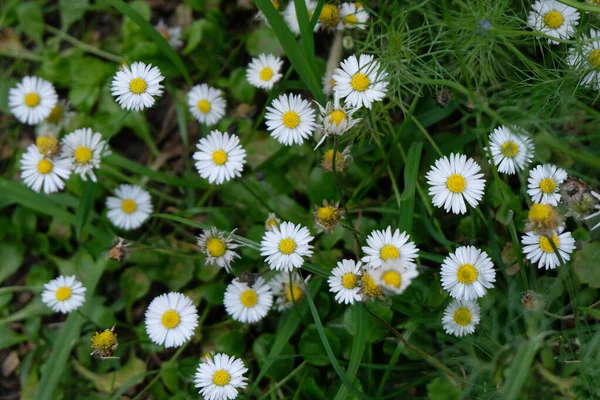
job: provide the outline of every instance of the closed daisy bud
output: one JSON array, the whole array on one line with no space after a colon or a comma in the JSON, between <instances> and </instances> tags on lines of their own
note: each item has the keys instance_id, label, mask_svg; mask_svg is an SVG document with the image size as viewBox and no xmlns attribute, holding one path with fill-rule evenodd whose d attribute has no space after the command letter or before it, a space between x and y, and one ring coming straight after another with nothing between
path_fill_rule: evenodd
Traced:
<instances>
[{"instance_id":1,"label":"closed daisy bud","mask_svg":"<svg viewBox=\"0 0 600 400\"><path fill-rule=\"evenodd\" d=\"M97 332L92 336L91 341L91 346L90 346L93 350L90 355L95 355L103 358L112 356L113 352L118 348L117 336L114 332L114 325L111 329L107 329L101 332Z\"/></svg>"},{"instance_id":2,"label":"closed daisy bud","mask_svg":"<svg viewBox=\"0 0 600 400\"><path fill-rule=\"evenodd\" d=\"M50 136L39 136L36 140L36 145L38 149L41 154L47 157L53 157L58 153L59 149L59 141L56 137Z\"/></svg>"},{"instance_id":3,"label":"closed daisy bud","mask_svg":"<svg viewBox=\"0 0 600 400\"><path fill-rule=\"evenodd\" d=\"M265 227L267 231L273 231L274 229L278 229L278 227L281 222L281 220L277 217L275 213L269 213L267 218L265 222Z\"/></svg>"},{"instance_id":4,"label":"closed daisy bud","mask_svg":"<svg viewBox=\"0 0 600 400\"><path fill-rule=\"evenodd\" d=\"M533 231L542 234L550 234L560 226L563 224L563 219L556 211L553 206L546 204L533 204L529 210L526 228L527 231Z\"/></svg>"},{"instance_id":5,"label":"closed daisy bud","mask_svg":"<svg viewBox=\"0 0 600 400\"><path fill-rule=\"evenodd\" d=\"M323 231L327 233L331 232L338 224L340 220L344 219L343 213L344 209L339 207L339 202L334 204L333 201L329 203L324 199L321 207L315 205L316 210L313 212L318 231L321 232Z\"/></svg>"},{"instance_id":6,"label":"closed daisy bud","mask_svg":"<svg viewBox=\"0 0 600 400\"><path fill-rule=\"evenodd\" d=\"M350 164L352 160L349 147L346 147L343 152L336 151L335 162L335 168L336 172L343 172ZM333 172L333 161L334 149L329 149L331 150L326 151L323 157L321 164L322 169L326 172Z\"/></svg>"}]
</instances>

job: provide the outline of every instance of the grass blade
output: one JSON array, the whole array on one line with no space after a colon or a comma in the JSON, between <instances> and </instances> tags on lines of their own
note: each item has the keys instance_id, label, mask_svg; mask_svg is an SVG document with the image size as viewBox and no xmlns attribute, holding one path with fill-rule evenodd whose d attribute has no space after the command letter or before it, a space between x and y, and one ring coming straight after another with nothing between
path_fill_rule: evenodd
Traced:
<instances>
[{"instance_id":1,"label":"grass blade","mask_svg":"<svg viewBox=\"0 0 600 400\"><path fill-rule=\"evenodd\" d=\"M354 335L349 365L346 371L346 377L349 382L353 382L355 378L362 359L363 354L366 347L366 316L364 308L359 304L355 304L352 311L353 315L353 318L356 322ZM343 400L347 398L349 389L346 385L342 384L336 395L334 400Z\"/></svg>"},{"instance_id":2,"label":"grass blade","mask_svg":"<svg viewBox=\"0 0 600 400\"><path fill-rule=\"evenodd\" d=\"M138 25L144 34L145 34L156 43L161 53L167 56L172 61L175 66L184 77L188 85L192 86L193 83L189 74L182 60L160 33L147 21L137 12L122 0L101 0L112 6L125 16L131 19L134 23Z\"/></svg>"},{"instance_id":3,"label":"grass blade","mask_svg":"<svg viewBox=\"0 0 600 400\"><path fill-rule=\"evenodd\" d=\"M545 336L549 334L547 331L539 334L528 342L520 345L516 355L506 373L505 385L502 389L503 398L508 399L515 399L520 398L521 390L526 380L531 376L528 372L537 352L537 351Z\"/></svg>"},{"instance_id":4,"label":"grass blade","mask_svg":"<svg viewBox=\"0 0 600 400\"><path fill-rule=\"evenodd\" d=\"M414 215L415 195L416 186L419 170L420 160L423 146L423 142L416 142L411 145L409 150L405 167L404 174L405 187L401 197L402 205L400 212L401 212L399 223L400 230L411 232L412 228L412 223Z\"/></svg>"},{"instance_id":5,"label":"grass blade","mask_svg":"<svg viewBox=\"0 0 600 400\"><path fill-rule=\"evenodd\" d=\"M294 0L296 12L298 20L302 42L306 58L311 68L313 74L317 77L316 68L313 26L311 22L305 0Z\"/></svg>"},{"instance_id":6,"label":"grass blade","mask_svg":"<svg viewBox=\"0 0 600 400\"><path fill-rule=\"evenodd\" d=\"M89 218L90 214L94 201L94 190L95 184L92 180L88 180L85 185L84 191L79 203L76 213L76 221L75 225L76 231L76 237L79 242L84 229L87 222Z\"/></svg>"}]
</instances>

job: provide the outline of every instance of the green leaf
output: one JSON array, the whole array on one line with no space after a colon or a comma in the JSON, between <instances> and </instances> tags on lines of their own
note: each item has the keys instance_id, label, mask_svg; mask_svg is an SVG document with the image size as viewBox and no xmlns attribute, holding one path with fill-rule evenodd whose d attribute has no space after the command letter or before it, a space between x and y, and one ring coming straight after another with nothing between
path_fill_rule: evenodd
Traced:
<instances>
[{"instance_id":1,"label":"green leaf","mask_svg":"<svg viewBox=\"0 0 600 400\"><path fill-rule=\"evenodd\" d=\"M27 35L37 41L41 41L44 28L44 24L42 10L40 4L36 2L23 2L16 10L20 30Z\"/></svg>"},{"instance_id":2,"label":"green leaf","mask_svg":"<svg viewBox=\"0 0 600 400\"><path fill-rule=\"evenodd\" d=\"M352 317L355 322L355 329L353 333L353 339L352 348L350 356L350 361L346 373L346 378L353 383L361 363L364 351L366 347L366 337L367 315L362 305L363 304L355 304L350 307L352 311ZM341 384L334 400L342 400L347 399L349 389L346 385Z\"/></svg>"},{"instance_id":3,"label":"green leaf","mask_svg":"<svg viewBox=\"0 0 600 400\"><path fill-rule=\"evenodd\" d=\"M241 330L232 330L223 333L218 336L215 342L215 352L225 353L231 356L232 355L239 357L243 357L245 351L246 345L246 333Z\"/></svg>"},{"instance_id":4,"label":"green leaf","mask_svg":"<svg viewBox=\"0 0 600 400\"><path fill-rule=\"evenodd\" d=\"M306 2L305 0L294 0L294 4L295 8L301 36L306 58L311 68L311 72L317 76L315 56L314 39L313 25L311 23L311 19L315 15L309 15Z\"/></svg>"},{"instance_id":5,"label":"green leaf","mask_svg":"<svg viewBox=\"0 0 600 400\"><path fill-rule=\"evenodd\" d=\"M185 49L183 50L183 54L187 55L191 53L200 43L203 37L204 31L210 23L207 19L200 19L193 22L188 28L188 38L186 42L187 43Z\"/></svg>"},{"instance_id":6,"label":"green leaf","mask_svg":"<svg viewBox=\"0 0 600 400\"><path fill-rule=\"evenodd\" d=\"M366 319L366 342L372 342L378 340L386 336L387 330L385 326L373 316L369 314ZM392 318L393 312L388 306L384 305L380 302L374 302L367 305L370 311L384 320L389 323ZM349 307L345 312L343 320L345 328L352 334L356 329L357 320L354 319L352 311Z\"/></svg>"},{"instance_id":7,"label":"green leaf","mask_svg":"<svg viewBox=\"0 0 600 400\"><path fill-rule=\"evenodd\" d=\"M548 333L541 333L527 342L520 345L516 355L507 369L506 368L505 384L501 392L502 398L509 399L517 399L521 393L522 388L527 378L531 376L529 372L528 372L535 357L537 351L544 338Z\"/></svg>"},{"instance_id":8,"label":"green leaf","mask_svg":"<svg viewBox=\"0 0 600 400\"><path fill-rule=\"evenodd\" d=\"M1 320L0 319L0 324L7 324L12 322L19 321L39 316L53 314L54 312L47 306L41 301L41 298L37 297L29 303L23 308L18 311L11 314L7 317Z\"/></svg>"},{"instance_id":9,"label":"green leaf","mask_svg":"<svg viewBox=\"0 0 600 400\"><path fill-rule=\"evenodd\" d=\"M132 304L137 300L144 296L149 290L152 282L146 273L145 270L140 267L135 266L127 269L121 274L120 281L120 286L124 294L128 304Z\"/></svg>"},{"instance_id":10,"label":"green leaf","mask_svg":"<svg viewBox=\"0 0 600 400\"><path fill-rule=\"evenodd\" d=\"M161 378L163 382L170 392L175 393L178 389L178 369L175 360L171 360L162 364L161 368L162 372L161 374Z\"/></svg>"},{"instance_id":11,"label":"green leaf","mask_svg":"<svg viewBox=\"0 0 600 400\"><path fill-rule=\"evenodd\" d=\"M0 272L0 282L1 284L4 280L17 271L22 264L24 259L24 251L23 247L15 243L5 242L0 242L0 261L1 265Z\"/></svg>"},{"instance_id":12,"label":"green leaf","mask_svg":"<svg viewBox=\"0 0 600 400\"><path fill-rule=\"evenodd\" d=\"M308 363L317 366L324 366L329 364L329 361L324 352L324 348L319 338L319 334L316 326L313 324L307 327L303 332L298 345L298 351ZM332 347L334 355L339 354L341 348L341 344L340 340L330 328L324 328L323 329L328 340Z\"/></svg>"},{"instance_id":13,"label":"green leaf","mask_svg":"<svg viewBox=\"0 0 600 400\"><path fill-rule=\"evenodd\" d=\"M581 282L587 284L593 288L600 288L600 268L597 267L600 265L600 242L594 242L590 243L584 243L582 249L576 252L573 258L573 269Z\"/></svg>"},{"instance_id":14,"label":"green leaf","mask_svg":"<svg viewBox=\"0 0 600 400\"><path fill-rule=\"evenodd\" d=\"M0 325L0 350L12 347L13 346L26 340L27 340L27 336L22 335L18 334L11 329L5 325Z\"/></svg>"},{"instance_id":15,"label":"green leaf","mask_svg":"<svg viewBox=\"0 0 600 400\"><path fill-rule=\"evenodd\" d=\"M233 97L241 102L252 103L255 93L255 88L247 81L245 68L238 68L231 72L229 79L229 86L231 93Z\"/></svg>"},{"instance_id":16,"label":"green leaf","mask_svg":"<svg viewBox=\"0 0 600 400\"><path fill-rule=\"evenodd\" d=\"M71 24L76 21L82 18L86 11L89 6L89 0L59 0L59 7L61 16L62 30L66 31Z\"/></svg>"},{"instance_id":17,"label":"green leaf","mask_svg":"<svg viewBox=\"0 0 600 400\"><path fill-rule=\"evenodd\" d=\"M129 18L136 24L139 26L143 33L155 42L162 54L168 57L179 71L184 77L188 85L192 86L193 83L189 74L182 60L160 33L147 21L129 5L122 0L101 0L117 9L120 13Z\"/></svg>"},{"instance_id":18,"label":"green leaf","mask_svg":"<svg viewBox=\"0 0 600 400\"><path fill-rule=\"evenodd\" d=\"M312 204L321 205L323 200L327 200L328 201L337 199L337 195L335 183L333 176L333 174L327 174L323 172L322 168L319 167L312 170L309 176L307 193Z\"/></svg>"},{"instance_id":19,"label":"green leaf","mask_svg":"<svg viewBox=\"0 0 600 400\"><path fill-rule=\"evenodd\" d=\"M253 32L249 34L246 43L246 49L249 55L253 57L256 57L261 54L265 53L280 56L284 55L284 52L280 44L274 31L269 27L264 24L260 24Z\"/></svg>"},{"instance_id":20,"label":"green leaf","mask_svg":"<svg viewBox=\"0 0 600 400\"><path fill-rule=\"evenodd\" d=\"M104 374L99 374L89 370L75 360L73 362L75 369L80 375L92 382L98 391L105 393L112 393L119 388L132 379L146 372L146 363L132 354L127 363L117 371ZM39 395L39 387L36 393L36 399ZM41 384L45 383L44 382L43 376Z\"/></svg>"},{"instance_id":21,"label":"green leaf","mask_svg":"<svg viewBox=\"0 0 600 400\"><path fill-rule=\"evenodd\" d=\"M423 146L423 142L415 142L410 146L404 171L404 176L405 186L401 198L401 204L399 224L400 231L412 232L412 223L414 215L415 195L416 184L419 173L420 160Z\"/></svg>"},{"instance_id":22,"label":"green leaf","mask_svg":"<svg viewBox=\"0 0 600 400\"><path fill-rule=\"evenodd\" d=\"M289 342L282 342L278 339L279 333L276 335L269 333L262 333L257 339L253 341L252 348L253 353L258 363L259 368L267 377L278 381L282 379L293 369L294 363L294 358L292 357L295 353L294 348ZM270 358L272 350L276 344L279 348L279 343L282 343L277 355L272 359Z\"/></svg>"},{"instance_id":23,"label":"green leaf","mask_svg":"<svg viewBox=\"0 0 600 400\"><path fill-rule=\"evenodd\" d=\"M76 237L79 241L89 218L90 213L92 209L94 202L94 191L95 183L90 180L86 182L85 187L83 194L80 199L78 207L76 213L76 222L75 226L76 230Z\"/></svg>"},{"instance_id":24,"label":"green leaf","mask_svg":"<svg viewBox=\"0 0 600 400\"><path fill-rule=\"evenodd\" d=\"M579 310L586 313L596 319L599 319L600 321L600 310L598 310L588 307L579 307Z\"/></svg>"},{"instance_id":25,"label":"green leaf","mask_svg":"<svg viewBox=\"0 0 600 400\"><path fill-rule=\"evenodd\" d=\"M427 391L428 399L433 400L460 400L462 395L461 389L453 384L446 378L438 377L431 382L427 386Z\"/></svg>"}]
</instances>

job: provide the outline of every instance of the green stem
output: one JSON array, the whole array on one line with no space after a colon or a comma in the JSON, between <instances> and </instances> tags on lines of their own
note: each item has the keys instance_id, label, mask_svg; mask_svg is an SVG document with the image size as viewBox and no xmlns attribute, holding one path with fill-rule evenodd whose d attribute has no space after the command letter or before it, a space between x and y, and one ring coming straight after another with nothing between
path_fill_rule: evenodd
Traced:
<instances>
[{"instance_id":1,"label":"green stem","mask_svg":"<svg viewBox=\"0 0 600 400\"><path fill-rule=\"evenodd\" d=\"M512 241L514 246L517 253L517 257L519 264L519 268L525 291L529 290L529 285L526 272L524 263L522 257L521 248L517 233L516 228L512 219L509 223L509 229Z\"/></svg>"},{"instance_id":2,"label":"green stem","mask_svg":"<svg viewBox=\"0 0 600 400\"><path fill-rule=\"evenodd\" d=\"M300 365L293 370L285 377L279 381L272 387L271 386L270 390L257 399L259 400L263 400L264 399L274 391L279 389L306 366L307 362L303 361Z\"/></svg>"},{"instance_id":3,"label":"green stem","mask_svg":"<svg viewBox=\"0 0 600 400\"><path fill-rule=\"evenodd\" d=\"M44 28L48 31L61 39L74 45L82 50L106 59L120 64L124 59L120 56L101 50L95 47L80 41L64 32L49 25L45 25Z\"/></svg>"},{"instance_id":4,"label":"green stem","mask_svg":"<svg viewBox=\"0 0 600 400\"><path fill-rule=\"evenodd\" d=\"M0 288L0 295L4 294L5 293L10 293L20 291L31 291L37 293L42 291L42 288L25 286L6 286L8 287L4 287Z\"/></svg>"}]
</instances>

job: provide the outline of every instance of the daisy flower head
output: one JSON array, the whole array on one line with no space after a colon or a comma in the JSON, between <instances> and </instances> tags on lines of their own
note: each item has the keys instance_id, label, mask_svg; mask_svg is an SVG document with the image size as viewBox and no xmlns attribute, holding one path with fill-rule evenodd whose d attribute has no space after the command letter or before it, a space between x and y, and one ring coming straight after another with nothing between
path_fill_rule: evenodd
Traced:
<instances>
[{"instance_id":1,"label":"daisy flower head","mask_svg":"<svg viewBox=\"0 0 600 400\"><path fill-rule=\"evenodd\" d=\"M319 19L316 25L316 29L322 28L329 31L337 29L341 21L340 11L337 5L329 3L325 3L322 7L319 17Z\"/></svg>"},{"instance_id":2,"label":"daisy flower head","mask_svg":"<svg viewBox=\"0 0 600 400\"><path fill-rule=\"evenodd\" d=\"M130 67L123 64L113 79L111 87L112 94L123 109L128 110L140 111L153 106L155 102L154 96L161 96L163 92L161 83L164 79L159 69L155 66L141 62L133 62Z\"/></svg>"},{"instance_id":3,"label":"daisy flower head","mask_svg":"<svg viewBox=\"0 0 600 400\"><path fill-rule=\"evenodd\" d=\"M542 165L539 165L530 171L528 182L528 189L527 193L531 196L534 203L548 204L556 206L561 199L560 186L567 178L567 173L562 169L550 164L546 164Z\"/></svg>"},{"instance_id":4,"label":"daisy flower head","mask_svg":"<svg viewBox=\"0 0 600 400\"><path fill-rule=\"evenodd\" d=\"M85 301L85 296L86 288L77 280L75 276L62 276L62 275L54 279L44 285L44 290L41 296L43 304L44 303L55 311L65 314L75 310L82 306Z\"/></svg>"},{"instance_id":5,"label":"daisy flower head","mask_svg":"<svg viewBox=\"0 0 600 400\"><path fill-rule=\"evenodd\" d=\"M234 358L222 353L218 353L212 357L207 357L199 366L195 375L194 382L196 387L205 400L230 400L235 399L238 395L238 389L246 388L247 384L247 378L243 376L248 370L245 366L242 360Z\"/></svg>"},{"instance_id":6,"label":"daisy flower head","mask_svg":"<svg viewBox=\"0 0 600 400\"><path fill-rule=\"evenodd\" d=\"M211 227L211 229L203 231L201 235L198 238L198 245L203 253L206 255L206 264L215 264L229 272L231 272L231 262L236 258L241 258L234 250L241 246L235 242L231 235L225 236L224 232L220 232L216 227Z\"/></svg>"},{"instance_id":7,"label":"daisy flower head","mask_svg":"<svg viewBox=\"0 0 600 400\"><path fill-rule=\"evenodd\" d=\"M180 26L169 27L161 17L158 22L154 27L163 37L169 44L173 49L179 49L183 44L181 37L181 32L182 30Z\"/></svg>"},{"instance_id":8,"label":"daisy flower head","mask_svg":"<svg viewBox=\"0 0 600 400\"><path fill-rule=\"evenodd\" d=\"M581 72L583 77L580 84L594 90L600 90L600 31L591 29L589 35L581 34L580 44L570 48L567 60L569 65L573 68Z\"/></svg>"},{"instance_id":9,"label":"daisy flower head","mask_svg":"<svg viewBox=\"0 0 600 400\"><path fill-rule=\"evenodd\" d=\"M275 213L269 213L267 218L265 222L265 229L268 231L272 231L278 228L281 221L277 216Z\"/></svg>"},{"instance_id":10,"label":"daisy flower head","mask_svg":"<svg viewBox=\"0 0 600 400\"><path fill-rule=\"evenodd\" d=\"M335 104L330 102L329 101L324 109L319 103L315 103L318 105L320 112L320 124L319 129L323 136L322 137L315 147L315 151L320 146L329 135L340 136L349 130L362 120L361 118L353 118L353 114L359 109L355 108L349 108L341 105L336 100Z\"/></svg>"},{"instance_id":11,"label":"daisy flower head","mask_svg":"<svg viewBox=\"0 0 600 400\"><path fill-rule=\"evenodd\" d=\"M235 135L231 135L214 130L205 138L201 138L197 145L198 151L194 153L193 157L196 161L195 165L201 177L208 180L211 183L221 184L233 178L241 176L241 172L245 163L246 152L240 144L239 138Z\"/></svg>"},{"instance_id":12,"label":"daisy flower head","mask_svg":"<svg viewBox=\"0 0 600 400\"><path fill-rule=\"evenodd\" d=\"M262 277L258 277L254 282L250 283L244 282L236 278L227 286L224 297L224 303L227 313L235 320L244 323L252 323L257 322L266 316L273 302L273 297L270 286L266 284Z\"/></svg>"},{"instance_id":13,"label":"daisy flower head","mask_svg":"<svg viewBox=\"0 0 600 400\"><path fill-rule=\"evenodd\" d=\"M272 54L261 54L257 57L252 59L246 72L246 77L249 83L254 86L262 89L271 90L276 82L278 82L283 76L280 72L284 61Z\"/></svg>"},{"instance_id":14,"label":"daisy flower head","mask_svg":"<svg viewBox=\"0 0 600 400\"><path fill-rule=\"evenodd\" d=\"M455 214L464 214L467 210L465 200L473 207L477 206L483 195L484 191L485 181L479 165L472 159L460 154L451 154L450 158L446 157L436 160L435 164L427 174L426 177L430 186L429 195L433 196L433 204L437 207L443 207L446 212L452 212Z\"/></svg>"},{"instance_id":15,"label":"daisy flower head","mask_svg":"<svg viewBox=\"0 0 600 400\"><path fill-rule=\"evenodd\" d=\"M359 285L360 288L359 293L362 297L363 301L368 299L369 300L379 299L384 297L382 287L378 285L374 278L372 269L367 269L363 268L360 278Z\"/></svg>"},{"instance_id":16,"label":"daisy flower head","mask_svg":"<svg viewBox=\"0 0 600 400\"><path fill-rule=\"evenodd\" d=\"M380 268L384 262L389 260L398 261L404 264L412 264L417 256L418 249L410 239L410 235L405 232L401 232L397 228L393 233L389 225L385 231L381 230L372 231L366 239L368 246L363 246L362 251L367 254L361 260L367 267L375 269Z\"/></svg>"},{"instance_id":17,"label":"daisy flower head","mask_svg":"<svg viewBox=\"0 0 600 400\"><path fill-rule=\"evenodd\" d=\"M353 107L359 108L363 106L371 110L373 102L382 100L386 96L388 82L387 81L388 73L381 69L379 61L374 60L374 56L370 55L362 54L358 59L354 54L343 61L333 74L332 78L335 82L334 93L335 97L339 99L345 99L345 103Z\"/></svg>"},{"instance_id":18,"label":"daisy flower head","mask_svg":"<svg viewBox=\"0 0 600 400\"><path fill-rule=\"evenodd\" d=\"M338 29L351 29L356 28L365 30L366 24L369 18L369 14L361 4L357 2L346 2L341 4L340 9L341 20Z\"/></svg>"},{"instance_id":19,"label":"daisy flower head","mask_svg":"<svg viewBox=\"0 0 600 400\"><path fill-rule=\"evenodd\" d=\"M90 355L94 356L98 356L102 358L110 357L117 348L118 346L117 335L114 331L114 325L111 329L105 329L104 331L100 332L97 331L90 339L90 348L92 348Z\"/></svg>"},{"instance_id":20,"label":"daisy flower head","mask_svg":"<svg viewBox=\"0 0 600 400\"><path fill-rule=\"evenodd\" d=\"M441 279L442 287L449 292L450 296L458 300L471 300L476 299L485 295L488 289L493 288L493 282L495 282L495 272L493 268L493 264L487 253L472 246L463 246L456 249L457 250L444 259L441 269Z\"/></svg>"},{"instance_id":21,"label":"daisy flower head","mask_svg":"<svg viewBox=\"0 0 600 400\"><path fill-rule=\"evenodd\" d=\"M552 205L535 203L530 208L526 225L526 231L534 231L540 234L550 234L559 227L564 225L564 219L561 215L557 213Z\"/></svg>"},{"instance_id":22,"label":"daisy flower head","mask_svg":"<svg viewBox=\"0 0 600 400\"><path fill-rule=\"evenodd\" d=\"M566 5L556 0L538 0L533 5L528 17L528 23L532 29L536 30L548 36L559 39L569 39L574 36L580 15L577 9ZM548 38L548 43L558 45L559 42Z\"/></svg>"},{"instance_id":23,"label":"daisy flower head","mask_svg":"<svg viewBox=\"0 0 600 400\"><path fill-rule=\"evenodd\" d=\"M106 201L107 213L107 217L114 226L126 230L136 229L141 226L153 211L150 194L140 187L136 185L121 184L114 191L114 196L109 196Z\"/></svg>"},{"instance_id":24,"label":"daisy flower head","mask_svg":"<svg viewBox=\"0 0 600 400\"><path fill-rule=\"evenodd\" d=\"M36 136L40 137L45 136L57 137L62 129L69 125L75 114L75 112L69 110L69 103L65 100L59 100L53 108L48 116L36 127Z\"/></svg>"},{"instance_id":25,"label":"daisy flower head","mask_svg":"<svg viewBox=\"0 0 600 400\"><path fill-rule=\"evenodd\" d=\"M69 159L72 164L73 172L79 174L83 180L87 180L88 175L92 181L96 182L96 177L93 170L99 168L102 157L110 154L107 143L103 139L102 134L93 132L91 128L82 128L70 133L62 139L62 150L61 157Z\"/></svg>"},{"instance_id":26,"label":"daisy flower head","mask_svg":"<svg viewBox=\"0 0 600 400\"><path fill-rule=\"evenodd\" d=\"M145 314L145 321L146 331L152 342L167 347L179 347L191 338L198 324L198 317L197 310L191 299L180 293L175 292L172 292L155 297L148 307Z\"/></svg>"},{"instance_id":27,"label":"daisy flower head","mask_svg":"<svg viewBox=\"0 0 600 400\"><path fill-rule=\"evenodd\" d=\"M294 1L290 1L287 6L283 13L283 18L292 33L296 35L300 35L300 28L296 9ZM316 8L318 3L312 0L305 0L305 2L308 13L309 20L312 19L312 16ZM318 29L315 25L315 31Z\"/></svg>"},{"instance_id":28,"label":"daisy flower head","mask_svg":"<svg viewBox=\"0 0 600 400\"><path fill-rule=\"evenodd\" d=\"M297 303L303 300L305 293L304 287L309 281L311 276L309 275L306 279L302 280L301 276L297 273L292 273L292 277L291 281L289 272L281 271L271 278L268 283L271 288L272 292L275 297L275 305L278 311L281 312L292 307Z\"/></svg>"},{"instance_id":29,"label":"daisy flower head","mask_svg":"<svg viewBox=\"0 0 600 400\"><path fill-rule=\"evenodd\" d=\"M43 189L44 193L48 194L56 192L63 189L65 185L63 181L69 178L71 171L71 162L66 159L56 159L48 158L41 154L37 146L32 144L22 156L21 161L21 178L28 187L37 192Z\"/></svg>"},{"instance_id":30,"label":"daisy flower head","mask_svg":"<svg viewBox=\"0 0 600 400\"><path fill-rule=\"evenodd\" d=\"M41 122L48 117L57 103L58 99L54 86L49 82L38 77L26 76L21 82L17 83L16 87L10 89L8 101L12 114L21 122L30 125L35 125Z\"/></svg>"},{"instance_id":31,"label":"daisy flower head","mask_svg":"<svg viewBox=\"0 0 600 400\"><path fill-rule=\"evenodd\" d=\"M477 302L473 300L469 301L461 300L453 300L447 307L442 318L442 324L444 329L447 334L451 334L460 337L471 334L475 331L475 327L480 323L480 307Z\"/></svg>"},{"instance_id":32,"label":"daisy flower head","mask_svg":"<svg viewBox=\"0 0 600 400\"><path fill-rule=\"evenodd\" d=\"M593 191L589 192L594 198L598 200L598 201L594 206L595 209L598 210L589 215L585 216L583 219L585 220L592 219L600 215L600 194L597 193ZM596 228L600 227L600 222L591 228L591 230L595 230Z\"/></svg>"},{"instance_id":33,"label":"daisy flower head","mask_svg":"<svg viewBox=\"0 0 600 400\"><path fill-rule=\"evenodd\" d=\"M60 144L57 136L38 136L36 139L36 146L41 154L47 157L51 158L57 155L60 148Z\"/></svg>"},{"instance_id":34,"label":"daisy flower head","mask_svg":"<svg viewBox=\"0 0 600 400\"><path fill-rule=\"evenodd\" d=\"M389 260L382 264L382 267L372 271L371 273L376 284L381 287L384 293L396 295L402 294L406 289L419 274L417 270L416 264L410 263L405 264L399 261Z\"/></svg>"},{"instance_id":35,"label":"daisy flower head","mask_svg":"<svg viewBox=\"0 0 600 400\"><path fill-rule=\"evenodd\" d=\"M291 222L284 222L275 230L266 232L262 238L260 250L262 256L266 256L266 261L271 269L276 270L291 271L295 268L300 268L304 262L303 257L308 256L312 256L313 252L312 250L313 246L309 244L313 238L307 228L300 225L296 225Z\"/></svg>"},{"instance_id":36,"label":"daisy flower head","mask_svg":"<svg viewBox=\"0 0 600 400\"><path fill-rule=\"evenodd\" d=\"M330 287L330 292L335 293L335 300L341 304L352 304L358 301L362 301L362 295L359 293L361 289L359 285L361 274L361 269L362 265L360 261L356 262L353 260L345 259L337 263L337 266L331 271L331 275L328 279L328 283Z\"/></svg>"},{"instance_id":37,"label":"daisy flower head","mask_svg":"<svg viewBox=\"0 0 600 400\"><path fill-rule=\"evenodd\" d=\"M226 105L226 101L221 90L211 87L206 84L201 84L193 87L187 95L189 109L191 114L201 123L204 123L208 126L213 126L217 124L225 114Z\"/></svg>"},{"instance_id":38,"label":"daisy flower head","mask_svg":"<svg viewBox=\"0 0 600 400\"><path fill-rule=\"evenodd\" d=\"M575 248L575 241L570 232L563 232L565 227L561 227L556 230L549 236L541 235L535 232L527 232L525 236L522 236L523 252L528 260L533 263L537 263L539 269L554 269L561 264L561 262L555 251L553 246L548 237L550 237L564 262L568 261L572 252Z\"/></svg>"},{"instance_id":39,"label":"daisy flower head","mask_svg":"<svg viewBox=\"0 0 600 400\"><path fill-rule=\"evenodd\" d=\"M335 154L335 172L342 172L349 167L352 161L352 157L350 153L350 148L346 147L342 152L336 151ZM332 172L334 169L334 149L330 149L325 152L322 159L321 165L322 169L326 172Z\"/></svg>"},{"instance_id":40,"label":"daisy flower head","mask_svg":"<svg viewBox=\"0 0 600 400\"><path fill-rule=\"evenodd\" d=\"M324 232L328 233L332 232L342 219L344 219L344 209L339 207L339 202L333 204L333 201L329 202L323 199L322 206L315 205L316 210L313 213L315 220L316 225L319 232Z\"/></svg>"},{"instance_id":41,"label":"daisy flower head","mask_svg":"<svg viewBox=\"0 0 600 400\"><path fill-rule=\"evenodd\" d=\"M302 99L301 95L287 95L283 94L272 101L271 105L266 108L267 112L265 117L267 129L270 133L272 137L282 144L289 146L293 144L302 144L304 140L313 135L313 132L316 126L315 119L315 111L307 100Z\"/></svg>"},{"instance_id":42,"label":"daisy flower head","mask_svg":"<svg viewBox=\"0 0 600 400\"><path fill-rule=\"evenodd\" d=\"M534 146L529 137L524 134L517 133L520 129L516 127L508 128L504 126L499 126L490 135L490 150L494 163L497 167L499 172L511 175L516 173L516 171L523 170L530 164L533 157Z\"/></svg>"}]
</instances>

